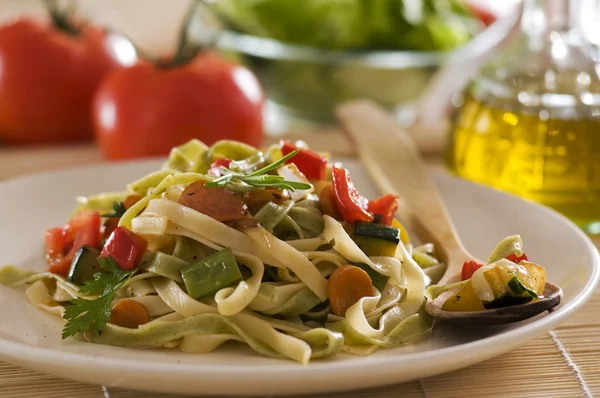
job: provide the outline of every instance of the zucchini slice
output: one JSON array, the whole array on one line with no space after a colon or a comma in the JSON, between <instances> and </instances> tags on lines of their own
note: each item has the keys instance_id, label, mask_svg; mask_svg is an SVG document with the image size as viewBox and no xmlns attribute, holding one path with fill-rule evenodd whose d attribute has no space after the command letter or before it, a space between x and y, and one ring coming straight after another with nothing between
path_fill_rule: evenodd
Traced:
<instances>
[{"instance_id":1,"label":"zucchini slice","mask_svg":"<svg viewBox=\"0 0 600 398\"><path fill-rule=\"evenodd\" d=\"M96 249L88 245L83 245L76 253L70 267L68 275L68 281L80 286L83 285L85 281L94 279L94 274L101 272L101 267L97 260L99 253Z\"/></svg>"}]
</instances>

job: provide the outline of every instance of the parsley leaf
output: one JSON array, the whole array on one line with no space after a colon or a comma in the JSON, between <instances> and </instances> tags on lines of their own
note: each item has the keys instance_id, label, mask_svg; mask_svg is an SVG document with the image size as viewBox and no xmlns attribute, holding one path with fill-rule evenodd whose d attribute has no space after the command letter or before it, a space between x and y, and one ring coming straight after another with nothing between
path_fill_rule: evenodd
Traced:
<instances>
[{"instance_id":1,"label":"parsley leaf","mask_svg":"<svg viewBox=\"0 0 600 398\"><path fill-rule=\"evenodd\" d=\"M81 298L76 298L65 308L65 312L63 318L68 321L62 332L62 339L88 331L96 333L101 332L110 317L112 300L119 289L137 273L139 266L129 271L122 270L112 257L99 257L98 261L104 273L96 273L93 280L86 281L83 286L79 288L79 293L83 295L98 295L98 298L89 300Z\"/></svg>"},{"instance_id":2,"label":"parsley leaf","mask_svg":"<svg viewBox=\"0 0 600 398\"><path fill-rule=\"evenodd\" d=\"M123 215L127 210L123 202L120 202L114 201L112 206L113 208L113 212L111 213L107 213L102 215L102 217L107 218L120 217L124 216Z\"/></svg>"}]
</instances>

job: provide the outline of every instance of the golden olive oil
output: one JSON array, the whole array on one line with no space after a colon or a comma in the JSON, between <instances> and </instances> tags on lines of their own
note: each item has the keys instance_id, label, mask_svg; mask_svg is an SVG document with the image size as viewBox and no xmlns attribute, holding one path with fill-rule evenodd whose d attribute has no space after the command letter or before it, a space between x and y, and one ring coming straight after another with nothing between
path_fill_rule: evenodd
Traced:
<instances>
[{"instance_id":1,"label":"golden olive oil","mask_svg":"<svg viewBox=\"0 0 600 398\"><path fill-rule=\"evenodd\" d=\"M476 98L468 93L452 121L449 149L447 155L449 168L459 176L500 189L548 206L562 213L589 232L600 233L600 116L595 114L569 116L568 112L557 112L553 109L542 108L528 109L516 100Z\"/></svg>"}]
</instances>

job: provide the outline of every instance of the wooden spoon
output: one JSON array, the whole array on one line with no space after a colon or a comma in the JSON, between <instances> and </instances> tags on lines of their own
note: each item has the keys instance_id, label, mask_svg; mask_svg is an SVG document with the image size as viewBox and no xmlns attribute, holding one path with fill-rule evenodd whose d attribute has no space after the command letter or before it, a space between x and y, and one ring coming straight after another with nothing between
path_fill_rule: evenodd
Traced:
<instances>
[{"instance_id":1,"label":"wooden spoon","mask_svg":"<svg viewBox=\"0 0 600 398\"><path fill-rule=\"evenodd\" d=\"M338 107L336 112L343 129L354 139L359 155L365 167L382 192L394 193L400 196L399 215L411 226L418 236L426 241L433 242L447 265L446 271L438 284L447 284L459 281L463 263L468 260L473 260L481 263L464 248L452 223L438 191L431 179L412 139L395 121L386 111L369 101L362 100L344 104ZM530 318L547 310L551 313L560 302L562 295L562 290L554 284L546 283L543 297L534 302L496 309L471 312L445 311L440 307L451 292L442 295L433 301L427 301L425 309L428 313L443 320L468 324L505 324Z\"/></svg>"}]
</instances>

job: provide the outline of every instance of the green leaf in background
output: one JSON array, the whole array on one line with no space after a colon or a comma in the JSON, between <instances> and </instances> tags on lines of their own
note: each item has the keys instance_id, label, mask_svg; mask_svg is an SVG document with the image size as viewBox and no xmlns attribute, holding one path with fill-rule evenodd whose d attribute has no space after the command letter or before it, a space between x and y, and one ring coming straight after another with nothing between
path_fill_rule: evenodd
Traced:
<instances>
[{"instance_id":1,"label":"green leaf in background","mask_svg":"<svg viewBox=\"0 0 600 398\"><path fill-rule=\"evenodd\" d=\"M477 25L466 9L456 0L256 0L220 0L211 4L213 9L230 23L235 29L249 34L273 38L284 42L328 49L384 49L445 50L454 48L468 41L474 33Z\"/></svg>"}]
</instances>

